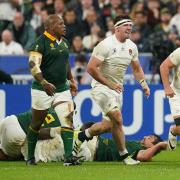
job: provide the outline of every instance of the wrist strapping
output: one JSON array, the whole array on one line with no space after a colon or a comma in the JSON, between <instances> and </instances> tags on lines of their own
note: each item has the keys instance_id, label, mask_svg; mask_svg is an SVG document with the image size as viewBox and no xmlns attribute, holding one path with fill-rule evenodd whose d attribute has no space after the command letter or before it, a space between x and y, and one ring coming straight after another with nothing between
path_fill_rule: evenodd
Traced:
<instances>
[{"instance_id":1,"label":"wrist strapping","mask_svg":"<svg viewBox=\"0 0 180 180\"><path fill-rule=\"evenodd\" d=\"M43 84L49 83L44 79L40 82L41 85L45 85Z\"/></svg>"},{"instance_id":2,"label":"wrist strapping","mask_svg":"<svg viewBox=\"0 0 180 180\"><path fill-rule=\"evenodd\" d=\"M37 65L35 65L31 70L31 74L34 76L39 73L41 73L41 70L39 66Z\"/></svg>"},{"instance_id":3,"label":"wrist strapping","mask_svg":"<svg viewBox=\"0 0 180 180\"><path fill-rule=\"evenodd\" d=\"M139 81L140 84L143 89L147 87L148 87L147 83L145 79L143 79Z\"/></svg>"}]
</instances>

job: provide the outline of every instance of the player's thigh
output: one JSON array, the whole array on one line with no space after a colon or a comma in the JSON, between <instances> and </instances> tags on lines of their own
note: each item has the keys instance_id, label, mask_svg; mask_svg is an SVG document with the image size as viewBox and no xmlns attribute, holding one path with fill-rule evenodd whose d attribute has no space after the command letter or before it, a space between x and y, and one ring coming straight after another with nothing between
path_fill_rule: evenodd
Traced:
<instances>
[{"instance_id":1,"label":"player's thigh","mask_svg":"<svg viewBox=\"0 0 180 180\"><path fill-rule=\"evenodd\" d=\"M45 110L51 107L52 103L54 99L54 97L50 96L47 95L45 91L35 90L37 89L31 89L31 94L32 108L36 109L37 110Z\"/></svg>"},{"instance_id":2,"label":"player's thigh","mask_svg":"<svg viewBox=\"0 0 180 180\"><path fill-rule=\"evenodd\" d=\"M108 89L104 88L93 88L93 90L91 92L93 98L100 108L102 112L104 118L107 114L107 113L111 111L115 108L116 108L120 109L122 105L122 93L120 94L116 92L113 90Z\"/></svg>"},{"instance_id":3,"label":"player's thigh","mask_svg":"<svg viewBox=\"0 0 180 180\"><path fill-rule=\"evenodd\" d=\"M60 121L62 126L67 127L72 127L73 122L72 118L73 118L74 105L71 94L69 90L66 91L58 93L55 94L54 100L52 106L53 106Z\"/></svg>"},{"instance_id":4,"label":"player's thigh","mask_svg":"<svg viewBox=\"0 0 180 180\"><path fill-rule=\"evenodd\" d=\"M55 94L54 101L53 99L53 104L55 104L59 102L69 102L70 101L71 103L72 99L72 96L70 90L65 90L67 91L60 92Z\"/></svg>"},{"instance_id":5,"label":"player's thigh","mask_svg":"<svg viewBox=\"0 0 180 180\"><path fill-rule=\"evenodd\" d=\"M171 113L173 117L174 118L180 116L180 94L176 94L173 98L169 98L169 101Z\"/></svg>"}]
</instances>

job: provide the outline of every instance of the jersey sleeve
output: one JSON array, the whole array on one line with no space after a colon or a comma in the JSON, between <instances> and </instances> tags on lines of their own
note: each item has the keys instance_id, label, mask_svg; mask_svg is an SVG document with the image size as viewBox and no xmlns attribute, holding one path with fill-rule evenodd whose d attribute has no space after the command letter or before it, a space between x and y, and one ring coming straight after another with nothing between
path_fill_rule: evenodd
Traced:
<instances>
[{"instance_id":1,"label":"jersey sleeve","mask_svg":"<svg viewBox=\"0 0 180 180\"><path fill-rule=\"evenodd\" d=\"M34 51L35 52L39 52L37 53L43 54L44 48L44 43L42 38L40 38L36 40L31 46L29 50L29 52Z\"/></svg>"},{"instance_id":2,"label":"jersey sleeve","mask_svg":"<svg viewBox=\"0 0 180 180\"><path fill-rule=\"evenodd\" d=\"M92 53L92 57L93 56L100 60L100 61L104 61L104 60L108 55L108 49L104 42L105 41L103 41L99 43L94 49Z\"/></svg>"},{"instance_id":3,"label":"jersey sleeve","mask_svg":"<svg viewBox=\"0 0 180 180\"><path fill-rule=\"evenodd\" d=\"M137 46L135 44L133 51L133 56L132 61L138 61L139 60L138 55L139 57Z\"/></svg>"},{"instance_id":4,"label":"jersey sleeve","mask_svg":"<svg viewBox=\"0 0 180 180\"><path fill-rule=\"evenodd\" d=\"M179 65L180 63L180 48L178 48L172 52L169 56L170 61L175 65Z\"/></svg>"}]
</instances>

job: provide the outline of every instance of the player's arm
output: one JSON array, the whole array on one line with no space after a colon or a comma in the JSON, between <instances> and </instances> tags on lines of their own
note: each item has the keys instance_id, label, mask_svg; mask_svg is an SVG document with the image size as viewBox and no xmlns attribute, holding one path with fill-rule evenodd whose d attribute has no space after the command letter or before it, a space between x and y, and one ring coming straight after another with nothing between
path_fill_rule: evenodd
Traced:
<instances>
[{"instance_id":1,"label":"player's arm","mask_svg":"<svg viewBox=\"0 0 180 180\"><path fill-rule=\"evenodd\" d=\"M147 83L146 82L145 78L144 73L141 66L139 61L138 60L136 61L131 61L131 65L133 74L135 78L140 84L143 90L145 95L148 97L150 94L150 90Z\"/></svg>"},{"instance_id":2,"label":"player's arm","mask_svg":"<svg viewBox=\"0 0 180 180\"><path fill-rule=\"evenodd\" d=\"M169 74L172 68L176 67L175 66L172 62L169 57L167 58L166 58L160 66L160 72L164 88L165 92L165 95L168 97L173 97L175 94L173 90L170 86L169 78Z\"/></svg>"},{"instance_id":3,"label":"player's arm","mask_svg":"<svg viewBox=\"0 0 180 180\"><path fill-rule=\"evenodd\" d=\"M45 140L54 138L57 134L60 135L61 133L61 127L60 126L58 127L44 128L42 128L40 129L38 139L41 140Z\"/></svg>"},{"instance_id":4,"label":"player's arm","mask_svg":"<svg viewBox=\"0 0 180 180\"><path fill-rule=\"evenodd\" d=\"M108 86L109 88L114 90L118 92L121 92L123 88L120 84L115 83L111 82L105 77L102 74L99 69L100 69L102 63L103 62L96 57L95 56L91 56L90 60L87 66L87 72L97 81L104 85Z\"/></svg>"},{"instance_id":5,"label":"player's arm","mask_svg":"<svg viewBox=\"0 0 180 180\"><path fill-rule=\"evenodd\" d=\"M93 78L99 82L104 85L109 86L109 82L102 74L99 70L100 67L102 63L102 61L97 58L93 56L91 56L90 60L87 66L87 71Z\"/></svg>"},{"instance_id":6,"label":"player's arm","mask_svg":"<svg viewBox=\"0 0 180 180\"><path fill-rule=\"evenodd\" d=\"M68 62L68 66L67 69L68 67L67 72L67 79L69 80L71 93L74 97L77 93L77 89L78 90L76 81L75 81L73 76L71 70L70 64Z\"/></svg>"},{"instance_id":7,"label":"player's arm","mask_svg":"<svg viewBox=\"0 0 180 180\"><path fill-rule=\"evenodd\" d=\"M45 78L44 80L40 67L42 59L42 54L38 52L32 51L30 51L29 56L29 65L31 73L36 80L43 86L43 88L47 94L51 96L54 95L55 91L55 86L47 81Z\"/></svg>"},{"instance_id":8,"label":"player's arm","mask_svg":"<svg viewBox=\"0 0 180 180\"><path fill-rule=\"evenodd\" d=\"M167 148L167 143L165 142L159 142L159 143L145 150L140 150L137 155L136 158L137 160L142 161L150 161L155 154L163 150L166 150Z\"/></svg>"}]
</instances>

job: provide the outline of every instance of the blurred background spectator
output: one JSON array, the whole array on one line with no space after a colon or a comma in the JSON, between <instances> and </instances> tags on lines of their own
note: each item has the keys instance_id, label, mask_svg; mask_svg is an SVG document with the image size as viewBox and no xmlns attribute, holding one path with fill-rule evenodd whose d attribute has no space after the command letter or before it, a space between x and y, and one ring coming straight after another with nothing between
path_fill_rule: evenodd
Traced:
<instances>
[{"instance_id":1,"label":"blurred background spectator","mask_svg":"<svg viewBox=\"0 0 180 180\"><path fill-rule=\"evenodd\" d=\"M5 73L5 72L0 70L0 84L12 84L13 82L13 80L9 74Z\"/></svg>"},{"instance_id":2,"label":"blurred background spectator","mask_svg":"<svg viewBox=\"0 0 180 180\"><path fill-rule=\"evenodd\" d=\"M87 36L84 36L83 40L83 44L85 48L90 50L91 52L93 48L94 47L98 40L98 33L99 33L101 28L100 27L98 24L94 23L90 28L90 34L86 35Z\"/></svg>"},{"instance_id":3,"label":"blurred background spectator","mask_svg":"<svg viewBox=\"0 0 180 180\"><path fill-rule=\"evenodd\" d=\"M36 31L38 27L40 27L42 23L41 13L43 6L44 8L44 4L43 0L33 0L32 3L32 9L28 17L29 17L30 24L33 28L35 31Z\"/></svg>"},{"instance_id":4,"label":"blurred background spectator","mask_svg":"<svg viewBox=\"0 0 180 180\"><path fill-rule=\"evenodd\" d=\"M67 30L66 37L69 41L71 45L70 52L78 55L84 53L90 53L95 45L106 37L114 33L114 25L113 21L115 17L122 14L126 14L130 15L134 23L131 38L131 40L136 43L140 53L152 53L152 59L149 68L152 74L158 74L159 70L159 65L166 56L173 50L180 45L180 0L0 0L0 32L1 48L0 50L1 54L21 54L27 51L34 39L44 32L44 22L47 18L49 14L55 13L60 16L63 16ZM18 48L12 48L16 46L23 46L23 51ZM8 28L11 31L7 31Z\"/></svg>"},{"instance_id":5,"label":"blurred background spectator","mask_svg":"<svg viewBox=\"0 0 180 180\"><path fill-rule=\"evenodd\" d=\"M12 32L13 34L14 40L21 44L24 48L25 50L29 50L28 49L30 46L34 41L36 37L35 31L34 30L31 25L27 22L26 22L22 13L20 12L16 12L14 16L12 24L8 27Z\"/></svg>"},{"instance_id":6,"label":"blurred background spectator","mask_svg":"<svg viewBox=\"0 0 180 180\"><path fill-rule=\"evenodd\" d=\"M73 75L76 80L79 84L90 84L92 79L91 77L86 71L87 61L88 63L86 56L87 55L81 54L80 54L76 56L75 59L74 64L74 68L72 70Z\"/></svg>"},{"instance_id":7,"label":"blurred background spectator","mask_svg":"<svg viewBox=\"0 0 180 180\"><path fill-rule=\"evenodd\" d=\"M48 10L44 8L41 10L40 16L41 20L41 25L36 29L36 33L37 37L41 35L45 30L44 27L44 23L47 19L49 14L48 15Z\"/></svg>"},{"instance_id":8,"label":"blurred background spectator","mask_svg":"<svg viewBox=\"0 0 180 180\"><path fill-rule=\"evenodd\" d=\"M64 13L64 19L66 27L66 36L69 42L72 43L72 38L76 35L80 35L82 34L81 27L81 26L78 21L76 15L75 10L71 7L69 7L69 9L68 7Z\"/></svg>"},{"instance_id":9,"label":"blurred background spectator","mask_svg":"<svg viewBox=\"0 0 180 180\"><path fill-rule=\"evenodd\" d=\"M2 33L2 42L0 42L0 55L20 55L24 54L24 52L22 46L18 43L14 41L13 40L12 32L8 30L4 30Z\"/></svg>"},{"instance_id":10,"label":"blurred background spectator","mask_svg":"<svg viewBox=\"0 0 180 180\"><path fill-rule=\"evenodd\" d=\"M64 10L65 12L65 8L64 1L63 0L54 0L54 13L59 16L63 16Z\"/></svg>"},{"instance_id":11,"label":"blurred background spectator","mask_svg":"<svg viewBox=\"0 0 180 180\"><path fill-rule=\"evenodd\" d=\"M89 51L85 49L83 45L82 38L80 35L75 35L73 38L71 46L71 53L80 54L80 53L84 53L84 54Z\"/></svg>"},{"instance_id":12,"label":"blurred background spectator","mask_svg":"<svg viewBox=\"0 0 180 180\"><path fill-rule=\"evenodd\" d=\"M180 34L180 1L177 5L176 9L176 13L172 18L170 22L171 29L172 28L173 28L177 29L179 36Z\"/></svg>"}]
</instances>

